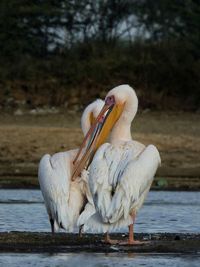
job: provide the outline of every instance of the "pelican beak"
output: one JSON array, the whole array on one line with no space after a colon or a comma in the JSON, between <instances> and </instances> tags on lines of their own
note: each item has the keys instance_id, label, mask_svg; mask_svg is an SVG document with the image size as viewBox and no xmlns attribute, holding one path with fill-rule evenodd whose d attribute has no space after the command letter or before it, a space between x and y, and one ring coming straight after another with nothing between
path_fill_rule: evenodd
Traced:
<instances>
[{"instance_id":1,"label":"pelican beak","mask_svg":"<svg viewBox=\"0 0 200 267\"><path fill-rule=\"evenodd\" d=\"M74 166L74 171L72 175L72 181L73 181L80 175L81 171L89 165L92 159L94 154L98 148L102 143L103 139L102 142L100 139L102 130L109 115L113 108L115 103L114 101L110 101L109 103L105 103L105 104L96 119L87 133L83 141L75 158L73 162Z\"/></svg>"},{"instance_id":2,"label":"pelican beak","mask_svg":"<svg viewBox=\"0 0 200 267\"><path fill-rule=\"evenodd\" d=\"M95 121L92 125L85 137L75 158L73 162L74 166L74 171L72 177L72 181L76 179L80 174L83 169L88 167L91 162L96 151L105 141L107 138L114 125L117 121L121 115L123 111L125 103L117 103L115 102L115 98L114 96L110 96L105 100L105 104ZM81 154L81 153L83 154L79 161L79 158ZM84 153L81 152L84 150Z\"/></svg>"}]
</instances>

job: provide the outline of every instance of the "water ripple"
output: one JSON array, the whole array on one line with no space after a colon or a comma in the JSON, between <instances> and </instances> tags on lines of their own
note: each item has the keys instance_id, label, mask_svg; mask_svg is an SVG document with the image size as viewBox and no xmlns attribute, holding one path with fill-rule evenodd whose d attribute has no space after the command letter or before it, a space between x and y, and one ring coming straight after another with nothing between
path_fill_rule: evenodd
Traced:
<instances>
[{"instance_id":1,"label":"water ripple","mask_svg":"<svg viewBox=\"0 0 200 267\"><path fill-rule=\"evenodd\" d=\"M74 253L40 254L23 254L10 253L1 255L0 262L0 266L15 267L21 267L25 266L36 267L56 266L63 267L79 267L83 266L92 267L119 267L123 266L127 267L138 266L145 266L152 267L157 266L168 267L172 266L191 267L198 267L199 263L200 257L193 255L164 255L148 254L138 255L134 253L125 254L120 254L86 253Z\"/></svg>"},{"instance_id":2,"label":"water ripple","mask_svg":"<svg viewBox=\"0 0 200 267\"><path fill-rule=\"evenodd\" d=\"M185 233L200 232L200 192L173 192L151 191L144 205L138 214L136 219L135 232L146 232L150 233L155 232L183 232ZM42 193L38 190L0 190L0 231L50 231L50 227L47 214L43 202ZM121 229L120 231L127 231L127 229Z\"/></svg>"}]
</instances>

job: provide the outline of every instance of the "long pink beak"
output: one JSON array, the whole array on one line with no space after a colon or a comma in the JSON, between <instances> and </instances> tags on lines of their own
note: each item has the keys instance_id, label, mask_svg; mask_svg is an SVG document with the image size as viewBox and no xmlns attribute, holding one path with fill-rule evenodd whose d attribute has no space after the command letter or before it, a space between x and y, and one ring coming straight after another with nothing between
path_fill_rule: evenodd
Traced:
<instances>
[{"instance_id":1,"label":"long pink beak","mask_svg":"<svg viewBox=\"0 0 200 267\"><path fill-rule=\"evenodd\" d=\"M87 163L95 148L95 146L97 142L100 131L95 133L95 131L100 123L102 124L102 118L105 117L105 113L114 105L108 104L106 103L103 107L92 126L91 126L86 135L73 162L74 166L74 171L72 175L72 181L73 181L80 175L81 171L85 168ZM79 161L78 160L82 151L84 148L87 141L91 136L95 136L94 137L91 143L87 148L85 152Z\"/></svg>"}]
</instances>

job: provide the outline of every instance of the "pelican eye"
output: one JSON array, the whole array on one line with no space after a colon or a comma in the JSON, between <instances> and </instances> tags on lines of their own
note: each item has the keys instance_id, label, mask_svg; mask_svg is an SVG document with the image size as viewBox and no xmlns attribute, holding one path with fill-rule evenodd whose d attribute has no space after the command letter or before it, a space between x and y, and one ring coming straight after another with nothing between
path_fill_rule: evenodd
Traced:
<instances>
[{"instance_id":1,"label":"pelican eye","mask_svg":"<svg viewBox=\"0 0 200 267\"><path fill-rule=\"evenodd\" d=\"M115 104L115 99L114 95L109 96L107 97L105 102L107 103L105 104L111 105Z\"/></svg>"}]
</instances>

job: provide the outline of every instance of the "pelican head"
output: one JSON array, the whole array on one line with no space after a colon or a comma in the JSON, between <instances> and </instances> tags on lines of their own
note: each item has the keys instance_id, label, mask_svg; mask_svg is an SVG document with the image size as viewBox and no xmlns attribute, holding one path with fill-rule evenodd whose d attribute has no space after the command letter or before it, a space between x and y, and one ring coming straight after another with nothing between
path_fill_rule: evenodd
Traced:
<instances>
[{"instance_id":1,"label":"pelican head","mask_svg":"<svg viewBox=\"0 0 200 267\"><path fill-rule=\"evenodd\" d=\"M91 126L95 123L96 119L101 111L105 103L103 100L99 99L98 99L90 103L84 110L81 119L81 126L84 136L86 135Z\"/></svg>"},{"instance_id":2,"label":"pelican head","mask_svg":"<svg viewBox=\"0 0 200 267\"><path fill-rule=\"evenodd\" d=\"M134 89L128 85L126 84L124 84L116 87L109 91L105 99L105 103L109 103L111 101L115 102L114 107L112 111L113 115L115 113L113 125L114 125L117 120L120 118L123 112L125 114L127 118L125 119L129 119L131 122L137 112L138 106L138 99Z\"/></svg>"},{"instance_id":3,"label":"pelican head","mask_svg":"<svg viewBox=\"0 0 200 267\"><path fill-rule=\"evenodd\" d=\"M122 85L116 87L109 91L105 98L105 109L107 106L109 110L105 118L101 132L99 134L99 141L98 146L101 145L103 140L105 141L108 136L110 135L112 142L120 136L125 140L131 139L130 126L131 128L131 123L137 112L138 106L138 99L135 92L133 88L126 84Z\"/></svg>"},{"instance_id":4,"label":"pelican head","mask_svg":"<svg viewBox=\"0 0 200 267\"><path fill-rule=\"evenodd\" d=\"M120 85L110 90L105 99L105 103L99 114L89 130L86 135L81 146L77 155L73 163L77 163L72 179L74 179L81 172L84 167L90 163L92 159L94 154L98 148L100 146L104 143L117 121L125 121L130 125L137 111L138 105L138 100L135 91L128 85ZM79 162L77 162L78 158L86 143L88 144L84 154ZM88 138L90 141L87 143Z\"/></svg>"}]
</instances>

